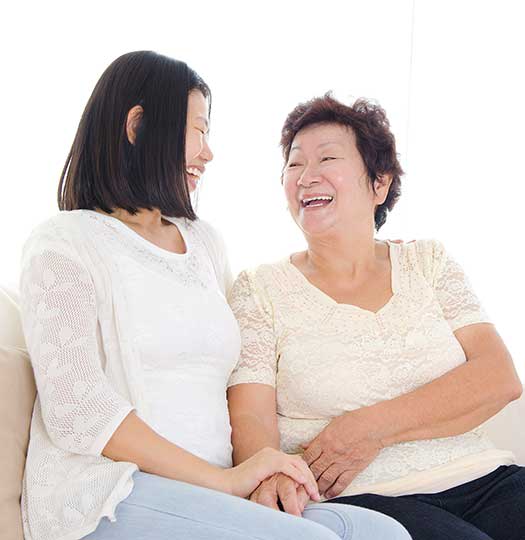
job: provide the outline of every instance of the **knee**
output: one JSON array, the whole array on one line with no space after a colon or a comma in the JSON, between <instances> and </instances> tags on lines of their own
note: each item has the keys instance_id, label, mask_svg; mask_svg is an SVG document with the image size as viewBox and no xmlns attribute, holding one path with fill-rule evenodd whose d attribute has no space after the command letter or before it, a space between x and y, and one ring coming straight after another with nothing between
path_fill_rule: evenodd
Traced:
<instances>
[{"instance_id":1,"label":"knee","mask_svg":"<svg viewBox=\"0 0 525 540\"><path fill-rule=\"evenodd\" d=\"M376 539L401 540L412 540L411 534L396 520L384 514L364 508L339 504L325 503L307 507L303 515L308 519L323 525L334 532L343 540L368 540L372 538Z\"/></svg>"},{"instance_id":2,"label":"knee","mask_svg":"<svg viewBox=\"0 0 525 540\"><path fill-rule=\"evenodd\" d=\"M341 540L349 540L353 539L353 525L352 520L347 517L344 512L340 512L336 509L329 508L327 504L308 506L303 513L303 517L308 520L324 526L334 532Z\"/></svg>"},{"instance_id":3,"label":"knee","mask_svg":"<svg viewBox=\"0 0 525 540\"><path fill-rule=\"evenodd\" d=\"M388 536L389 540L412 540L412 537L405 527L400 523L393 518L387 516L383 516L390 521L389 529L390 531Z\"/></svg>"}]
</instances>

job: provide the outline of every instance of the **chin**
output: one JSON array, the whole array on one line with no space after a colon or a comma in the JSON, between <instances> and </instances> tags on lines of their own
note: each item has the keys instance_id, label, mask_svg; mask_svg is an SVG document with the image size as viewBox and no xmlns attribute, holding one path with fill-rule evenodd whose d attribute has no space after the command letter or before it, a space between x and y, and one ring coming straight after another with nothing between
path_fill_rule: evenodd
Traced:
<instances>
[{"instance_id":1,"label":"chin","mask_svg":"<svg viewBox=\"0 0 525 540\"><path fill-rule=\"evenodd\" d=\"M297 220L297 223L304 234L311 236L317 236L322 235L329 232L333 227L335 223L331 220L316 220L309 219L305 220Z\"/></svg>"}]
</instances>

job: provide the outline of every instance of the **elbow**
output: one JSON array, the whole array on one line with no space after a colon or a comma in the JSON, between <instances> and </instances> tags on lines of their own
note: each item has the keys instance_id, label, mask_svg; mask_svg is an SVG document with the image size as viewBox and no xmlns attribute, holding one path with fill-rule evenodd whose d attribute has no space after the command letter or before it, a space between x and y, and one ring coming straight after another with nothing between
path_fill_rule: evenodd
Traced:
<instances>
[{"instance_id":1,"label":"elbow","mask_svg":"<svg viewBox=\"0 0 525 540\"><path fill-rule=\"evenodd\" d=\"M523 392L523 385L517 377L509 392L509 396L510 396L509 402L511 402L517 400L522 396Z\"/></svg>"},{"instance_id":2,"label":"elbow","mask_svg":"<svg viewBox=\"0 0 525 540\"><path fill-rule=\"evenodd\" d=\"M68 453L96 457L101 456L107 444L132 410L131 406L119 409L115 415L102 418L99 414L88 419L82 416L73 416L60 420L55 416L42 415L43 422L50 440L54 446Z\"/></svg>"},{"instance_id":3,"label":"elbow","mask_svg":"<svg viewBox=\"0 0 525 540\"><path fill-rule=\"evenodd\" d=\"M520 380L516 374L505 384L500 393L500 398L506 405L514 401L519 399L522 395L523 391L523 386Z\"/></svg>"},{"instance_id":4,"label":"elbow","mask_svg":"<svg viewBox=\"0 0 525 540\"><path fill-rule=\"evenodd\" d=\"M505 405L520 398L523 393L523 385L517 373L510 355L507 352L507 369L501 371L502 375L505 373L502 381L501 398L506 402Z\"/></svg>"},{"instance_id":5,"label":"elbow","mask_svg":"<svg viewBox=\"0 0 525 540\"><path fill-rule=\"evenodd\" d=\"M99 454L91 449L80 444L75 440L74 436L69 434L65 436L58 433L54 431L48 430L48 435L50 440L55 447L67 453L83 455L95 456Z\"/></svg>"}]
</instances>

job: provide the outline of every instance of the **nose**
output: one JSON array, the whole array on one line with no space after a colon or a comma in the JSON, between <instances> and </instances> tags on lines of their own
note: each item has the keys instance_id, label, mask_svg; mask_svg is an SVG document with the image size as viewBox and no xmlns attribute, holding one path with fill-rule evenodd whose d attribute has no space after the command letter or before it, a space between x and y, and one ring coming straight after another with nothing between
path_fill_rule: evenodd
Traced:
<instances>
[{"instance_id":1,"label":"nose","mask_svg":"<svg viewBox=\"0 0 525 540\"><path fill-rule=\"evenodd\" d=\"M201 151L200 156L205 162L210 162L213 158L214 156L212 151L209 145L207 138L204 138L204 140Z\"/></svg>"},{"instance_id":2,"label":"nose","mask_svg":"<svg viewBox=\"0 0 525 540\"><path fill-rule=\"evenodd\" d=\"M307 188L313 185L321 182L320 174L315 170L311 167L307 166L299 177L297 181L297 185Z\"/></svg>"}]
</instances>

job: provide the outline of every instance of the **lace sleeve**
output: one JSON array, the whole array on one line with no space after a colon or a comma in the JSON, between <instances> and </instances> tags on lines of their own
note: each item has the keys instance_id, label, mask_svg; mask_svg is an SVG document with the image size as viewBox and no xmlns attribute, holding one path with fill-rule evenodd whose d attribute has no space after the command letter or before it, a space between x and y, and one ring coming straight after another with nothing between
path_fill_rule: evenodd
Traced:
<instances>
[{"instance_id":1,"label":"lace sleeve","mask_svg":"<svg viewBox=\"0 0 525 540\"><path fill-rule=\"evenodd\" d=\"M133 407L111 387L103 371L97 345L97 311L95 291L90 275L73 248L55 238L45 247L47 238L43 235L31 240L36 249L24 251L20 287L21 295L20 299L23 328L35 376L43 419L48 435L57 447L76 454L99 455L114 432Z\"/></svg>"},{"instance_id":2,"label":"lace sleeve","mask_svg":"<svg viewBox=\"0 0 525 540\"><path fill-rule=\"evenodd\" d=\"M453 331L468 325L490 321L461 266L448 254L441 243L435 241L431 243L432 254L432 277L434 289L445 318Z\"/></svg>"},{"instance_id":3,"label":"lace sleeve","mask_svg":"<svg viewBox=\"0 0 525 540\"><path fill-rule=\"evenodd\" d=\"M242 272L233 285L229 300L232 309L239 323L242 343L240 359L229 380L228 386L244 383L258 383L265 384L275 387L276 369L276 343L274 331L273 318L269 302L265 302L262 294L258 292L247 272Z\"/></svg>"}]
</instances>

